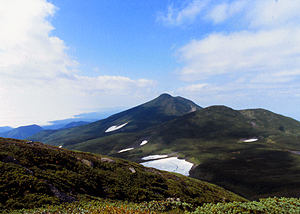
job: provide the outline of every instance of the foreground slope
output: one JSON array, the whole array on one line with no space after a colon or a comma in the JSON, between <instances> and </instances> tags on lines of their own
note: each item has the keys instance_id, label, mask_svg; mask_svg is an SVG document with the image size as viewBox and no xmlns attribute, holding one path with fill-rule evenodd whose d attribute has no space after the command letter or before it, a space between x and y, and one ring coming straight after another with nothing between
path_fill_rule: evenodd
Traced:
<instances>
[{"instance_id":1,"label":"foreground slope","mask_svg":"<svg viewBox=\"0 0 300 214\"><path fill-rule=\"evenodd\" d=\"M62 202L72 202L76 200L80 200L82 196L89 197L95 197L124 200L137 202L153 200L164 200L169 197L174 198L180 198L182 202L188 202L197 205L204 203L227 201L245 201L245 199L218 186L183 176L149 168L143 166L129 161L81 152L76 152L36 142L0 138L0 210L4 208L10 208L35 207L47 204L59 204Z\"/></svg>"},{"instance_id":2,"label":"foreground slope","mask_svg":"<svg viewBox=\"0 0 300 214\"><path fill-rule=\"evenodd\" d=\"M300 197L300 122L262 109L254 109L237 111L224 106L213 106L196 111L173 120L150 128L141 132L133 133L121 133L88 141L74 145L73 149L84 151L91 151L134 161L140 163L145 161L140 158L150 155L160 155L175 156L194 163L190 176L201 180L205 180L222 186L250 199L256 199L271 196ZM118 153L121 149L134 148L125 152ZM147 144L141 146L141 142L147 140Z\"/></svg>"},{"instance_id":3,"label":"foreground slope","mask_svg":"<svg viewBox=\"0 0 300 214\"><path fill-rule=\"evenodd\" d=\"M64 130L52 131L54 130L44 131L32 136L28 139L45 143L52 145L64 145L64 147L68 148L68 146L94 139L111 135L112 134L123 132L127 133L140 131L150 127L173 119L193 111L201 109L202 108L191 101L181 97L173 97L167 94L163 94L158 97L146 103L111 116L103 120L100 120L86 125Z\"/></svg>"}]
</instances>

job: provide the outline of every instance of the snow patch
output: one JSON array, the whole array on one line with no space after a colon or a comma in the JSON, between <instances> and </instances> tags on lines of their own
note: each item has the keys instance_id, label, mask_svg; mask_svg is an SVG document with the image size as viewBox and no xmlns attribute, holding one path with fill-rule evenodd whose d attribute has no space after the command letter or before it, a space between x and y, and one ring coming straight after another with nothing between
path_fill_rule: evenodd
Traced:
<instances>
[{"instance_id":1,"label":"snow patch","mask_svg":"<svg viewBox=\"0 0 300 214\"><path fill-rule=\"evenodd\" d=\"M248 139L242 141L244 142L254 142L258 140L258 138L251 138L253 139Z\"/></svg>"},{"instance_id":2,"label":"snow patch","mask_svg":"<svg viewBox=\"0 0 300 214\"><path fill-rule=\"evenodd\" d=\"M140 146L142 146L148 143L148 142L149 141L145 140L141 142Z\"/></svg>"},{"instance_id":3,"label":"snow patch","mask_svg":"<svg viewBox=\"0 0 300 214\"><path fill-rule=\"evenodd\" d=\"M116 125L110 127L104 132L110 132L115 131L122 128L123 127L128 124L128 123L128 122L121 125L118 126Z\"/></svg>"},{"instance_id":4,"label":"snow patch","mask_svg":"<svg viewBox=\"0 0 300 214\"><path fill-rule=\"evenodd\" d=\"M164 158L168 157L168 155L152 155L148 156L141 158L143 160L150 160Z\"/></svg>"},{"instance_id":5,"label":"snow patch","mask_svg":"<svg viewBox=\"0 0 300 214\"><path fill-rule=\"evenodd\" d=\"M164 170L166 171L179 173L186 176L189 176L189 172L191 169L193 165L193 163L188 162L184 160L181 160L176 157L171 157L169 158L161 159L157 160L149 161L142 163L141 164L146 167L150 167L155 168L160 170Z\"/></svg>"},{"instance_id":6,"label":"snow patch","mask_svg":"<svg viewBox=\"0 0 300 214\"><path fill-rule=\"evenodd\" d=\"M135 148L127 148L122 150L121 150L117 153L120 153L132 150Z\"/></svg>"}]
</instances>

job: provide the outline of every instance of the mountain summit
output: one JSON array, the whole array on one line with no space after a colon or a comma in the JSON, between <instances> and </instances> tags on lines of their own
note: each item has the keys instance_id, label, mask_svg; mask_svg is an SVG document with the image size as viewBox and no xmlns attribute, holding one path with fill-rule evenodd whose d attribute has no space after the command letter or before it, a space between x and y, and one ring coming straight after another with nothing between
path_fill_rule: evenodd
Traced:
<instances>
[{"instance_id":1,"label":"mountain summit","mask_svg":"<svg viewBox=\"0 0 300 214\"><path fill-rule=\"evenodd\" d=\"M194 111L202 109L202 107L187 99L180 97L173 97L168 94L161 94L160 96L148 102L124 111L113 115L105 119L94 122L86 125L64 130L50 131L44 131L30 137L30 140L39 141L53 145L67 145L80 143L120 132L125 133L141 131L150 127L156 125L172 120L178 117Z\"/></svg>"},{"instance_id":2,"label":"mountain summit","mask_svg":"<svg viewBox=\"0 0 300 214\"><path fill-rule=\"evenodd\" d=\"M155 99L143 105L145 107L151 108L152 107L156 108L160 114L169 115L174 117L175 116L181 116L187 113L189 113L200 109L202 108L189 100L178 96L179 97L172 97L171 95L164 93Z\"/></svg>"}]
</instances>

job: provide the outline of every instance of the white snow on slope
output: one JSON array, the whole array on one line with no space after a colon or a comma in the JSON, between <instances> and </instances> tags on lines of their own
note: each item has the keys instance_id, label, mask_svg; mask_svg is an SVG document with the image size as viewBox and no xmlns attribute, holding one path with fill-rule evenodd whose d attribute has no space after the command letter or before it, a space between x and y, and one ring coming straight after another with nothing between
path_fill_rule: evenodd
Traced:
<instances>
[{"instance_id":1,"label":"white snow on slope","mask_svg":"<svg viewBox=\"0 0 300 214\"><path fill-rule=\"evenodd\" d=\"M133 149L135 148L125 148L127 149L123 149L118 152L119 153L120 153L132 150Z\"/></svg>"},{"instance_id":2,"label":"white snow on slope","mask_svg":"<svg viewBox=\"0 0 300 214\"><path fill-rule=\"evenodd\" d=\"M123 127L128 124L128 123L128 122L121 125L118 126L116 125L110 127L104 132L110 132L115 131L122 128Z\"/></svg>"},{"instance_id":3,"label":"white snow on slope","mask_svg":"<svg viewBox=\"0 0 300 214\"><path fill-rule=\"evenodd\" d=\"M140 146L142 146L148 143L148 142L149 141L145 140L141 142Z\"/></svg>"},{"instance_id":4,"label":"white snow on slope","mask_svg":"<svg viewBox=\"0 0 300 214\"><path fill-rule=\"evenodd\" d=\"M168 157L168 155L152 155L148 156L141 158L143 160L150 160L164 158Z\"/></svg>"},{"instance_id":5,"label":"white snow on slope","mask_svg":"<svg viewBox=\"0 0 300 214\"><path fill-rule=\"evenodd\" d=\"M258 140L257 138L251 138L253 139L248 139L242 141L244 142L254 142Z\"/></svg>"},{"instance_id":6,"label":"white snow on slope","mask_svg":"<svg viewBox=\"0 0 300 214\"><path fill-rule=\"evenodd\" d=\"M155 168L160 170L164 170L166 171L179 173L186 176L189 176L189 172L191 169L193 165L193 163L188 162L184 160L181 160L176 157L172 157L168 158L150 161L148 161L140 164L144 165L143 166Z\"/></svg>"}]
</instances>

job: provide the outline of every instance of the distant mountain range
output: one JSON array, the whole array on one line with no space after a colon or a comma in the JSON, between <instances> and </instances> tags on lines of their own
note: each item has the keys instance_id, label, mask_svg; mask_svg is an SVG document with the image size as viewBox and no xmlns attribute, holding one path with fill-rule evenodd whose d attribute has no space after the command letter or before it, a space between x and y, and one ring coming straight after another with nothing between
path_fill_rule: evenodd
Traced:
<instances>
[{"instance_id":1,"label":"distant mountain range","mask_svg":"<svg viewBox=\"0 0 300 214\"><path fill-rule=\"evenodd\" d=\"M6 132L0 133L0 137L11 138L20 139L24 139L44 130L43 128L37 125L31 125L27 126L22 126L11 130Z\"/></svg>"},{"instance_id":2,"label":"distant mountain range","mask_svg":"<svg viewBox=\"0 0 300 214\"><path fill-rule=\"evenodd\" d=\"M12 127L8 126L3 126L5 127L0 127L0 133L9 131L13 129Z\"/></svg>"},{"instance_id":3,"label":"distant mountain range","mask_svg":"<svg viewBox=\"0 0 300 214\"><path fill-rule=\"evenodd\" d=\"M96 112L84 113L76 115L75 114L73 118L69 118L60 120L48 121L49 125L38 126L40 127L38 130L36 124L26 126L22 126L15 128L13 128L9 126L0 127L0 137L6 137L18 139L24 139L38 132L45 130L54 130L65 129L74 127L87 124L93 122L97 121L101 119L106 118L115 112L121 111L118 107L113 109L106 109L100 112ZM43 130L39 129L42 128Z\"/></svg>"},{"instance_id":4,"label":"distant mountain range","mask_svg":"<svg viewBox=\"0 0 300 214\"><path fill-rule=\"evenodd\" d=\"M0 132L0 137L8 138L21 139L25 139L35 134L45 130L46 128L50 128L53 130L62 129L66 129L78 126L83 125L90 123L90 122L83 121L79 121L77 122L71 122L67 124L63 124L48 126L40 126L33 124L35 125L22 126L17 128L5 127L1 127L0 131L1 130L3 130L3 132Z\"/></svg>"}]
</instances>

